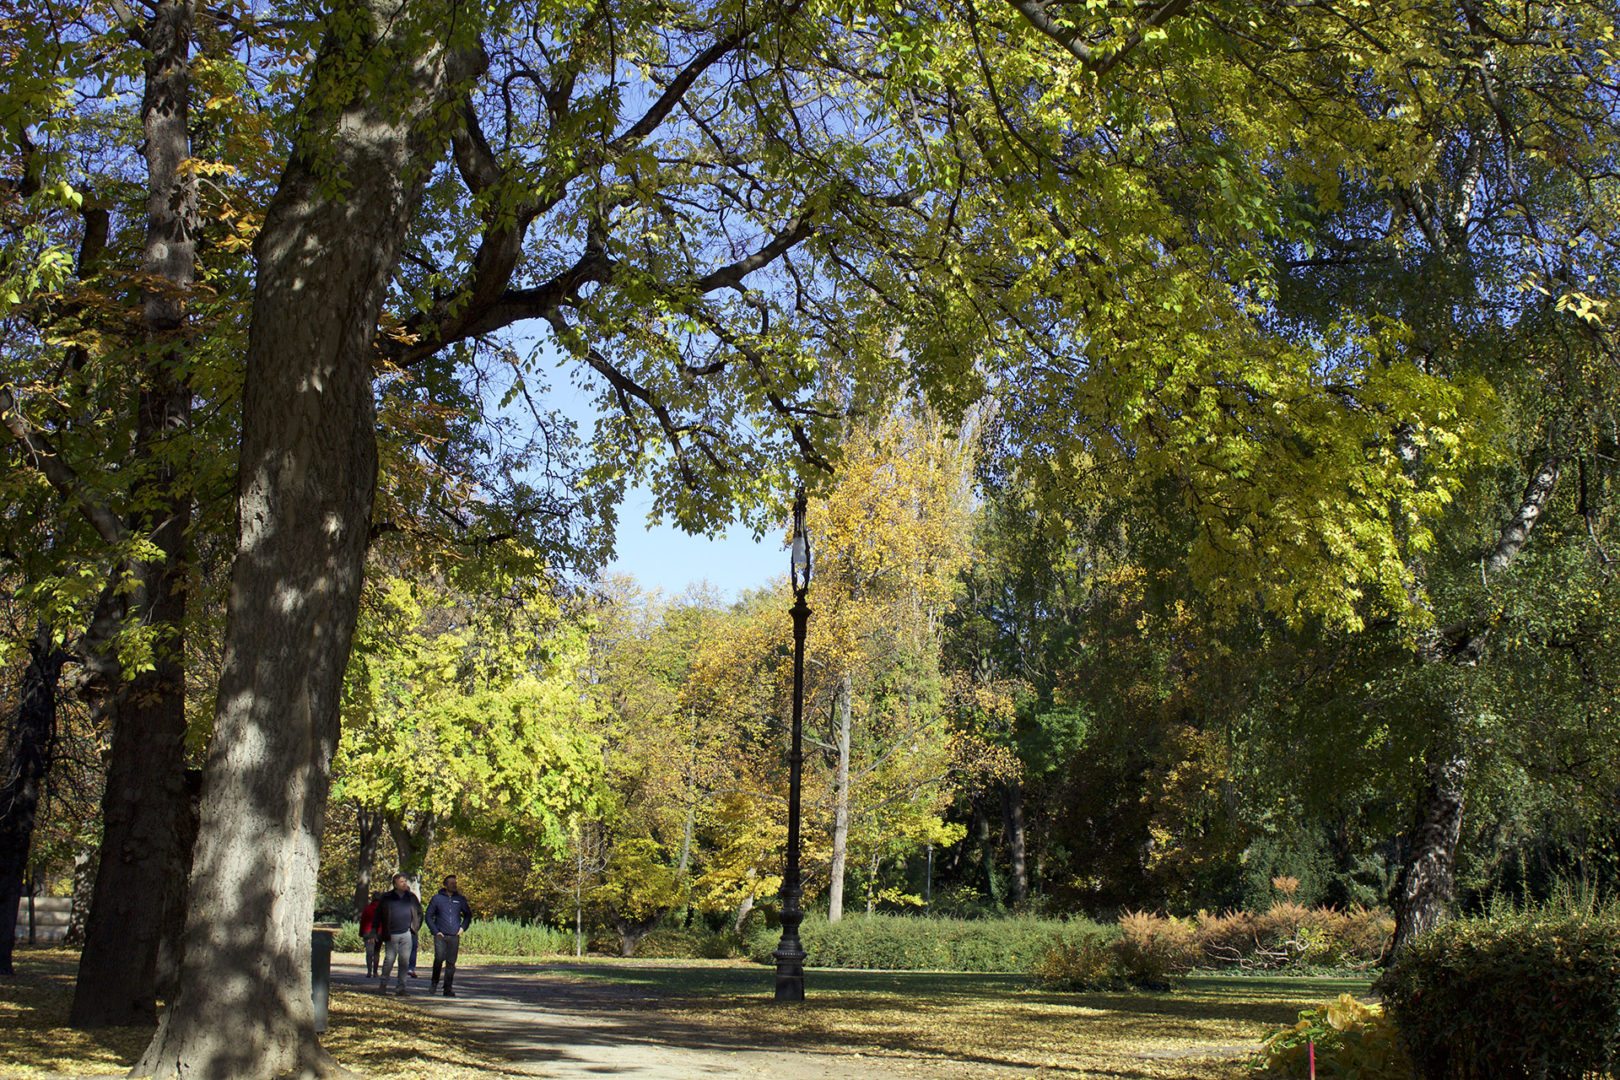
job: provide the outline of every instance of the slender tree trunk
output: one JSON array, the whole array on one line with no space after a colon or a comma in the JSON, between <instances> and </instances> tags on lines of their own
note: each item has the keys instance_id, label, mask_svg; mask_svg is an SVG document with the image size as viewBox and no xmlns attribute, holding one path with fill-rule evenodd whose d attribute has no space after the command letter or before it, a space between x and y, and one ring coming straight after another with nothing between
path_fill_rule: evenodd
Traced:
<instances>
[{"instance_id":1,"label":"slender tree trunk","mask_svg":"<svg viewBox=\"0 0 1620 1080\"><path fill-rule=\"evenodd\" d=\"M238 551L233 568L222 671L190 889L181 988L133 1075L248 1080L341 1073L317 1042L310 990L310 956L319 844L338 729L340 692L358 608L377 466L371 348L385 292L429 169L447 143L453 83L474 75L477 8L454 3L407 5L394 0L347 0L330 15L291 155L254 246L258 268L248 340L239 474Z\"/></svg>"},{"instance_id":2,"label":"slender tree trunk","mask_svg":"<svg viewBox=\"0 0 1620 1080\"><path fill-rule=\"evenodd\" d=\"M375 864L376 850L384 830L383 812L370 810L363 806L357 806L357 817L359 836L357 867L357 881L354 897L356 919L370 902Z\"/></svg>"},{"instance_id":3,"label":"slender tree trunk","mask_svg":"<svg viewBox=\"0 0 1620 1080\"><path fill-rule=\"evenodd\" d=\"M0 778L0 975L14 975L13 954L17 918L25 881L39 801L50 764L56 732L58 685L66 654L56 646L47 629L42 627L27 648L28 661L22 673L17 709L5 739Z\"/></svg>"},{"instance_id":4,"label":"slender tree trunk","mask_svg":"<svg viewBox=\"0 0 1620 1080\"><path fill-rule=\"evenodd\" d=\"M103 839L69 1023L78 1028L155 1023L160 947L168 915L162 910L166 897L183 904L183 890L168 887L183 876L189 854L183 850L189 812L185 776L184 642L186 551L190 509L178 439L189 428L191 393L182 375L181 336L186 296L194 280L196 205L194 182L180 168L189 155L189 66L193 13L191 0L160 0L142 35L147 54L142 116L148 192L142 274L150 284L142 305L148 351L139 378L131 531L156 545L156 557L135 560L125 618L154 629L153 666L111 686L113 734L103 806Z\"/></svg>"},{"instance_id":5,"label":"slender tree trunk","mask_svg":"<svg viewBox=\"0 0 1620 1080\"><path fill-rule=\"evenodd\" d=\"M1011 900L1016 905L1022 905L1028 900L1029 880L1027 858L1027 834L1025 818L1024 795L1021 782L1014 779L1006 785L1004 791L1004 809L1009 849L1012 893Z\"/></svg>"},{"instance_id":6,"label":"slender tree trunk","mask_svg":"<svg viewBox=\"0 0 1620 1080\"><path fill-rule=\"evenodd\" d=\"M852 685L850 676L846 674L840 678L837 703L836 764L834 787L834 817L831 862L829 873L829 922L840 922L843 915L848 836L850 821L850 762L852 738Z\"/></svg>"},{"instance_id":7,"label":"slender tree trunk","mask_svg":"<svg viewBox=\"0 0 1620 1080\"><path fill-rule=\"evenodd\" d=\"M739 905L733 920L734 933L740 936L746 928L748 920L755 907L756 898L753 893L748 893Z\"/></svg>"},{"instance_id":8,"label":"slender tree trunk","mask_svg":"<svg viewBox=\"0 0 1620 1080\"><path fill-rule=\"evenodd\" d=\"M976 832L977 847L987 895L993 903L999 905L1002 900L1001 884L996 874L994 844L991 813L986 811L980 799L975 799L973 820Z\"/></svg>"}]
</instances>

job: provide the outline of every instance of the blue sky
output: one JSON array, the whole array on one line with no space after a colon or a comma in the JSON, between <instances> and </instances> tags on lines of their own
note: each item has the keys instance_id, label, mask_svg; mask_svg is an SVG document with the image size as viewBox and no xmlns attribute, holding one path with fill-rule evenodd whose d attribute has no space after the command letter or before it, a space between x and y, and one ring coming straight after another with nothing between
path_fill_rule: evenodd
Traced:
<instances>
[{"instance_id":1,"label":"blue sky","mask_svg":"<svg viewBox=\"0 0 1620 1080\"><path fill-rule=\"evenodd\" d=\"M696 584L708 583L726 599L735 599L741 592L766 585L787 575L790 557L779 536L770 535L756 542L749 528L737 525L718 538L689 535L668 524L653 526L646 524L652 504L652 493L640 488L630 489L619 509L615 559L603 573L631 575L645 588L673 596ZM550 342L522 337L515 343L521 352L538 347L542 350L537 373L550 383L537 395L541 401L571 417L587 434L598 412L592 392L573 381L581 376L573 362L560 360ZM543 379L535 378L532 383L538 388Z\"/></svg>"},{"instance_id":2,"label":"blue sky","mask_svg":"<svg viewBox=\"0 0 1620 1080\"><path fill-rule=\"evenodd\" d=\"M652 502L650 493L637 488L628 492L620 511L616 557L607 572L632 575L643 587L674 595L692 585L705 581L732 600L742 591L769 584L773 579L787 575L789 554L777 535L769 535L756 543L749 529L736 526L717 539L689 535L669 525L650 527L644 525Z\"/></svg>"}]
</instances>

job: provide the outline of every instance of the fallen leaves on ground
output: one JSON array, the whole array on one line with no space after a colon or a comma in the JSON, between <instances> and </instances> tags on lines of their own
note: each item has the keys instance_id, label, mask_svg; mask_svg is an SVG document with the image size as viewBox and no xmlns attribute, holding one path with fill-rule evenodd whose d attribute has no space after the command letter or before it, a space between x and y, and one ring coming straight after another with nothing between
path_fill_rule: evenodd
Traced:
<instances>
[{"instance_id":1,"label":"fallen leaves on ground","mask_svg":"<svg viewBox=\"0 0 1620 1080\"><path fill-rule=\"evenodd\" d=\"M61 1074L80 1076L123 1076L144 1050L153 1033L144 1027L82 1032L66 1026L78 956L66 949L17 949L15 978L0 978L0 1078L22 1078ZM476 1077L529 1075L470 1040L451 1023L403 1004L397 999L333 990L324 1045L342 1063L358 1075L379 1080L465 1080Z\"/></svg>"}]
</instances>

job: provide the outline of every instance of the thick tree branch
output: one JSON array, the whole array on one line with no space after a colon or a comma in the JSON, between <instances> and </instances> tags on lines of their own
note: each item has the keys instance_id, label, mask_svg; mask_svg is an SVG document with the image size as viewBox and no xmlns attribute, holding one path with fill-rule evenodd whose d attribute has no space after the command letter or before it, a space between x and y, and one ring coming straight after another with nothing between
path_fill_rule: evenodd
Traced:
<instances>
[{"instance_id":1,"label":"thick tree branch","mask_svg":"<svg viewBox=\"0 0 1620 1080\"><path fill-rule=\"evenodd\" d=\"M815 228L804 215L791 222L788 228L774 235L771 240L756 251L730 264L718 268L698 278L695 283L699 293L707 293L726 288L739 288L747 275L770 264L814 234Z\"/></svg>"},{"instance_id":2,"label":"thick tree branch","mask_svg":"<svg viewBox=\"0 0 1620 1080\"><path fill-rule=\"evenodd\" d=\"M1555 490L1561 471L1561 459L1548 456L1533 472L1515 513L1503 526L1494 545L1483 561L1483 572L1487 579L1498 575L1507 569L1525 546L1532 530L1550 502Z\"/></svg>"},{"instance_id":3,"label":"thick tree branch","mask_svg":"<svg viewBox=\"0 0 1620 1080\"><path fill-rule=\"evenodd\" d=\"M1052 10L1056 5L1040 0L1006 0L1034 28L1067 51L1087 70L1098 75L1105 74L1120 63L1143 42L1146 31L1163 25L1184 12L1192 4L1192 0L1168 0L1149 14L1140 28L1127 35L1116 49L1103 53L1083 41L1077 29L1053 17Z\"/></svg>"}]
</instances>

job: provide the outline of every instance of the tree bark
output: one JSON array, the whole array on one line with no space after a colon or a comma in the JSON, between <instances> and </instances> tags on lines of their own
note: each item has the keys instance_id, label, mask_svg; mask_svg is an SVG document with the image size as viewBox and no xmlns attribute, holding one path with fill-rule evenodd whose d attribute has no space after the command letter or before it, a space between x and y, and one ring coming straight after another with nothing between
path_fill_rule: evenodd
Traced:
<instances>
[{"instance_id":1,"label":"tree bark","mask_svg":"<svg viewBox=\"0 0 1620 1080\"><path fill-rule=\"evenodd\" d=\"M375 864L376 850L384 829L383 814L379 811L368 810L365 806L357 806L357 818L359 834L357 865L357 881L354 896L355 915L357 919L370 902Z\"/></svg>"},{"instance_id":2,"label":"tree bark","mask_svg":"<svg viewBox=\"0 0 1620 1080\"><path fill-rule=\"evenodd\" d=\"M79 852L75 857L69 922L63 943L68 947L83 948L86 917L92 894L98 860L96 851L91 847Z\"/></svg>"},{"instance_id":3,"label":"tree bark","mask_svg":"<svg viewBox=\"0 0 1620 1080\"><path fill-rule=\"evenodd\" d=\"M829 904L828 921L835 923L841 921L843 912L850 812L850 762L852 739L852 682L847 672L839 681L837 704L836 763L834 786L834 817L831 862L829 872Z\"/></svg>"},{"instance_id":4,"label":"tree bark","mask_svg":"<svg viewBox=\"0 0 1620 1080\"><path fill-rule=\"evenodd\" d=\"M16 712L6 736L0 776L0 975L14 975L13 952L19 903L23 894L33 834L44 780L49 769L56 732L57 696L61 670L67 657L43 626L27 648L28 661L23 671Z\"/></svg>"},{"instance_id":5,"label":"tree bark","mask_svg":"<svg viewBox=\"0 0 1620 1080\"><path fill-rule=\"evenodd\" d=\"M1407 854L1398 879L1393 899L1396 927L1386 961L1393 961L1416 937L1440 924L1449 914L1455 891L1455 867L1470 761L1463 731L1464 721L1460 692L1453 686L1426 755L1423 786L1418 798L1414 825L1407 839ZM1554 495L1561 470L1559 457L1549 455L1534 466L1516 510L1500 529L1496 541L1481 562L1481 574L1488 582L1507 570L1519 556ZM1464 625L1435 633L1424 647L1422 661L1429 665L1450 665L1456 669L1474 667L1484 658L1490 635L1489 625Z\"/></svg>"},{"instance_id":6,"label":"tree bark","mask_svg":"<svg viewBox=\"0 0 1620 1080\"><path fill-rule=\"evenodd\" d=\"M1453 741L1450 746L1433 748L1425 768L1425 788L1419 800L1417 819L1409 837L1407 858L1397 882L1394 906L1398 917L1390 952L1396 956L1419 935L1436 927L1448 916L1455 891L1455 859L1461 828L1469 760L1460 743Z\"/></svg>"},{"instance_id":7,"label":"tree bark","mask_svg":"<svg viewBox=\"0 0 1620 1080\"><path fill-rule=\"evenodd\" d=\"M1023 905L1028 898L1029 884L1027 856L1027 833L1024 808L1024 794L1020 780L1012 780L1004 787L1004 812L1009 848L1012 893L1011 900L1016 905Z\"/></svg>"},{"instance_id":8,"label":"tree bark","mask_svg":"<svg viewBox=\"0 0 1620 1080\"><path fill-rule=\"evenodd\" d=\"M160 999L171 1000L178 989L183 959L186 900L185 894L190 873L196 837L200 824L202 773L200 769L189 768L184 771L185 797L180 818L176 825L176 843L172 852L174 871L163 883L162 923L158 943L156 989Z\"/></svg>"},{"instance_id":9,"label":"tree bark","mask_svg":"<svg viewBox=\"0 0 1620 1080\"><path fill-rule=\"evenodd\" d=\"M186 295L194 283L196 204L194 183L180 168L189 155L189 64L193 13L191 0L162 0L140 36L147 53L142 117L148 188L142 274L148 284L142 307L148 352L140 373L129 528L158 548L155 558L135 560L130 569L134 585L123 616L153 630L151 669L116 679L110 688L113 737L102 807L103 838L69 1023L76 1028L154 1023L165 897L183 904L183 891L169 887L182 873L188 858L182 833L189 812L185 778L184 640L186 557L190 504L174 439L189 427L191 392L182 375L181 335Z\"/></svg>"},{"instance_id":10,"label":"tree bark","mask_svg":"<svg viewBox=\"0 0 1620 1080\"><path fill-rule=\"evenodd\" d=\"M407 5L396 0L348 0L330 14L288 163L255 243L258 270L248 339L239 475L237 558L233 566L222 670L189 895L181 987L132 1076L252 1079L341 1073L317 1042L310 990L310 937L321 831L338 728L341 685L357 614L377 462L370 349L383 299L430 166L448 142L448 103L476 66L475 22L481 9L455 3Z\"/></svg>"},{"instance_id":11,"label":"tree bark","mask_svg":"<svg viewBox=\"0 0 1620 1080\"><path fill-rule=\"evenodd\" d=\"M405 874L413 891L421 895L421 879L427 856L436 833L436 817L431 813L423 814L414 829L409 827L402 816L384 812L384 818L395 845L397 858L396 872Z\"/></svg>"},{"instance_id":12,"label":"tree bark","mask_svg":"<svg viewBox=\"0 0 1620 1080\"><path fill-rule=\"evenodd\" d=\"M733 925L734 933L740 937L744 931L750 916L754 910L756 898L753 893L749 893L741 901L734 916Z\"/></svg>"}]
</instances>

